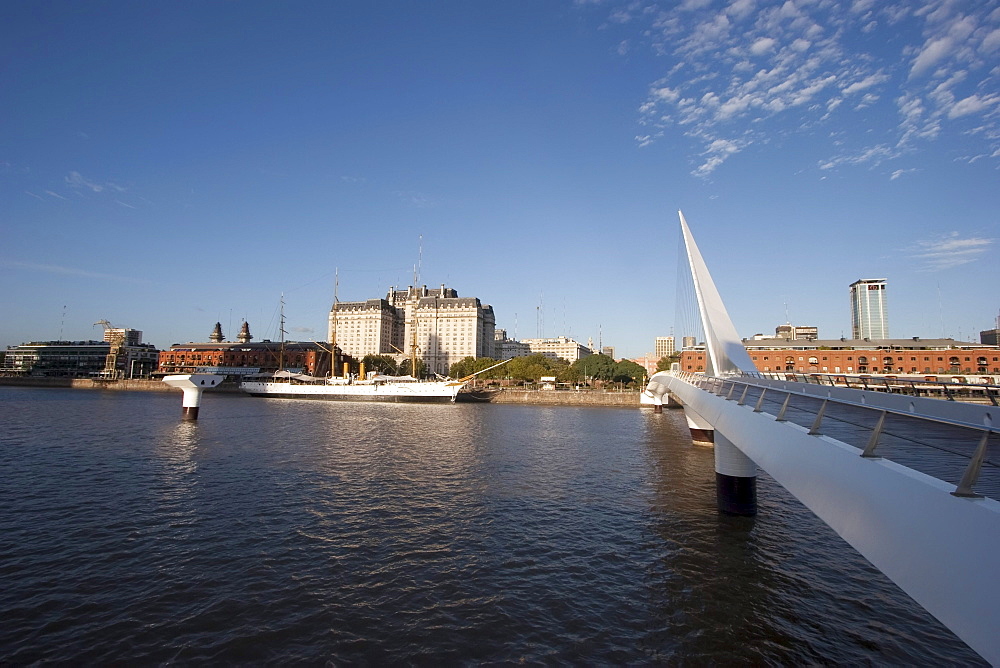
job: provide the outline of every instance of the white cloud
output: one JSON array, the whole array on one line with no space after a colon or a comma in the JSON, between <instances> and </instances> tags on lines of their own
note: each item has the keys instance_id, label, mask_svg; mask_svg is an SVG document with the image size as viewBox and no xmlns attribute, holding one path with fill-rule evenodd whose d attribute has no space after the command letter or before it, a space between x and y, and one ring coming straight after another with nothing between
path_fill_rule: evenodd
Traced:
<instances>
[{"instance_id":1,"label":"white cloud","mask_svg":"<svg viewBox=\"0 0 1000 668\"><path fill-rule=\"evenodd\" d=\"M922 261L924 270L935 271L949 269L973 262L990 250L994 243L994 239L978 237L960 238L957 232L953 232L944 237L931 240L917 241L915 245L908 250L912 256Z\"/></svg>"},{"instance_id":2,"label":"white cloud","mask_svg":"<svg viewBox=\"0 0 1000 668\"><path fill-rule=\"evenodd\" d=\"M62 200L66 200L67 198L61 195L50 190L47 190L44 192L52 197L57 198Z\"/></svg>"},{"instance_id":3,"label":"white cloud","mask_svg":"<svg viewBox=\"0 0 1000 668\"><path fill-rule=\"evenodd\" d=\"M37 199L44 201L44 198L36 194L29 191L24 191L25 193L26 194Z\"/></svg>"},{"instance_id":4,"label":"white cloud","mask_svg":"<svg viewBox=\"0 0 1000 668\"><path fill-rule=\"evenodd\" d=\"M776 43L775 39L768 37L763 37L758 39L750 45L749 49L752 54L757 56L762 55L773 50Z\"/></svg>"},{"instance_id":5,"label":"white cloud","mask_svg":"<svg viewBox=\"0 0 1000 668\"><path fill-rule=\"evenodd\" d=\"M847 95L862 91L887 81L889 77L881 73L874 73L858 81L856 81L844 87L842 92Z\"/></svg>"},{"instance_id":6,"label":"white cloud","mask_svg":"<svg viewBox=\"0 0 1000 668\"><path fill-rule=\"evenodd\" d=\"M77 268L17 261L0 260L0 264L8 266L24 268L33 271L62 275L111 280L145 284L149 283L150 281L132 276L121 276L96 272Z\"/></svg>"},{"instance_id":7,"label":"white cloud","mask_svg":"<svg viewBox=\"0 0 1000 668\"><path fill-rule=\"evenodd\" d=\"M981 112L997 104L1000 100L1000 96L995 95L984 97L977 95L972 95L957 102L952 106L948 112L948 117L953 118Z\"/></svg>"},{"instance_id":8,"label":"white cloud","mask_svg":"<svg viewBox=\"0 0 1000 668\"><path fill-rule=\"evenodd\" d=\"M980 51L987 53L991 53L1000 48L1000 27L987 33L983 38L980 47Z\"/></svg>"},{"instance_id":9,"label":"white cloud","mask_svg":"<svg viewBox=\"0 0 1000 668\"><path fill-rule=\"evenodd\" d=\"M673 128L698 144L691 152L706 159L698 171L707 175L741 149L722 157L709 146L719 134L744 137L748 144L767 141L772 133L812 132L817 125L841 123L848 129L838 156L821 162L827 167L855 164L874 164L922 148L922 144L968 131L969 118L984 128L985 154L1000 152L1000 73L1000 10L997 0L919 0L890 4L867 0L842 3L831 0L731 0L721 3L687 2L681 7L667 0L610 0L611 4L627 6L636 26L631 51L645 40L666 61L665 74L650 85L647 97L637 108L643 131L635 137L640 146L649 146Z\"/></svg>"},{"instance_id":10,"label":"white cloud","mask_svg":"<svg viewBox=\"0 0 1000 668\"><path fill-rule=\"evenodd\" d=\"M922 73L943 59L952 48L952 40L949 36L928 41L913 62L911 69L911 76L916 76Z\"/></svg>"},{"instance_id":11,"label":"white cloud","mask_svg":"<svg viewBox=\"0 0 1000 668\"><path fill-rule=\"evenodd\" d=\"M727 14L738 19L742 19L748 15L753 11L755 4L753 0L733 0L725 11Z\"/></svg>"},{"instance_id":12,"label":"white cloud","mask_svg":"<svg viewBox=\"0 0 1000 668\"><path fill-rule=\"evenodd\" d=\"M94 192L100 192L104 190L104 186L85 179L79 172L71 171L69 175L65 179L66 183L70 185L71 187L79 189L88 189Z\"/></svg>"},{"instance_id":13,"label":"white cloud","mask_svg":"<svg viewBox=\"0 0 1000 668\"><path fill-rule=\"evenodd\" d=\"M725 139L713 139L702 154L708 158L697 168L692 173L697 176L704 177L710 174L730 157L742 150L746 147L746 143Z\"/></svg>"}]
</instances>

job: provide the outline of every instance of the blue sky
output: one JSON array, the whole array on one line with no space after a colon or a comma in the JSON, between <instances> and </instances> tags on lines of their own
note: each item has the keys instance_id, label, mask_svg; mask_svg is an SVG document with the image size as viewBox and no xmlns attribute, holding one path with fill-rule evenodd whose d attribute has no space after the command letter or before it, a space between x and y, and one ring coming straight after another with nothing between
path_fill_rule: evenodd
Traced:
<instances>
[{"instance_id":1,"label":"blue sky","mask_svg":"<svg viewBox=\"0 0 1000 668\"><path fill-rule=\"evenodd\" d=\"M617 355L641 356L676 325L677 209L683 209L741 336L771 332L784 321L818 326L822 337L850 336L848 285L858 278L887 278L891 336L977 338L979 330L993 327L1000 307L1000 1L765 1L593 2L57 2L5 3L0 9L0 120L0 346L35 340L100 338L98 319L141 330L156 345L205 340L217 320L231 337L245 318L257 338L274 338L281 294L291 339L324 339L337 269L340 300L368 299L411 283L419 256L420 284L447 285L494 306L499 325L520 338L563 335L615 346Z\"/></svg>"}]
</instances>

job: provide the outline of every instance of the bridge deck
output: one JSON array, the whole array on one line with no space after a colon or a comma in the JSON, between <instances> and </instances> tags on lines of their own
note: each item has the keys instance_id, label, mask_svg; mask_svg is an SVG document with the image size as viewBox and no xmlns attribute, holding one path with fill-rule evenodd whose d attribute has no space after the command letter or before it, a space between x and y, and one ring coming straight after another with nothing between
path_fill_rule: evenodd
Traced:
<instances>
[{"instance_id":1,"label":"bridge deck","mask_svg":"<svg viewBox=\"0 0 1000 668\"><path fill-rule=\"evenodd\" d=\"M976 429L927 420L917 416L908 416L889 413L885 419L876 452L879 456L957 486L977 448L983 432ZM880 417L880 411L867 407L830 402L826 409L818 432L864 450ZM1000 501L1000 433L990 433L987 450L975 492ZM783 417L788 421L809 429L813 424L823 402L821 398L792 395ZM779 414L786 395L775 392L766 393L760 410L771 415ZM751 387L745 400L746 405L756 406L763 388Z\"/></svg>"}]
</instances>

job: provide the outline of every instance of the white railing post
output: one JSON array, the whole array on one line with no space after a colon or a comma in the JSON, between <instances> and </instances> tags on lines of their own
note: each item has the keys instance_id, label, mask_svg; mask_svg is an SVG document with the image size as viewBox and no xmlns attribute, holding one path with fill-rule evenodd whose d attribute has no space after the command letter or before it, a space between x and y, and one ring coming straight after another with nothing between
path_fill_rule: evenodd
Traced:
<instances>
[{"instance_id":1,"label":"white railing post","mask_svg":"<svg viewBox=\"0 0 1000 668\"><path fill-rule=\"evenodd\" d=\"M958 486L952 495L960 497L973 498L981 498L982 495L976 493L972 488L978 480L979 475L982 463L985 458L989 438L991 434L991 429L987 428L984 432L976 450Z\"/></svg>"}]
</instances>

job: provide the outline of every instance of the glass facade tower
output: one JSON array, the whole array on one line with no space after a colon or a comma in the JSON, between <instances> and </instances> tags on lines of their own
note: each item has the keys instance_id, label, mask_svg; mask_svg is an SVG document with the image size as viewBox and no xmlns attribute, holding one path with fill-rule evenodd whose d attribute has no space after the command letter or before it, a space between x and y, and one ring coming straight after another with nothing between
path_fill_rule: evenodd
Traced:
<instances>
[{"instance_id":1,"label":"glass facade tower","mask_svg":"<svg viewBox=\"0 0 1000 668\"><path fill-rule=\"evenodd\" d=\"M852 328L852 339L885 339L889 338L886 302L886 279L860 279L850 285Z\"/></svg>"}]
</instances>

